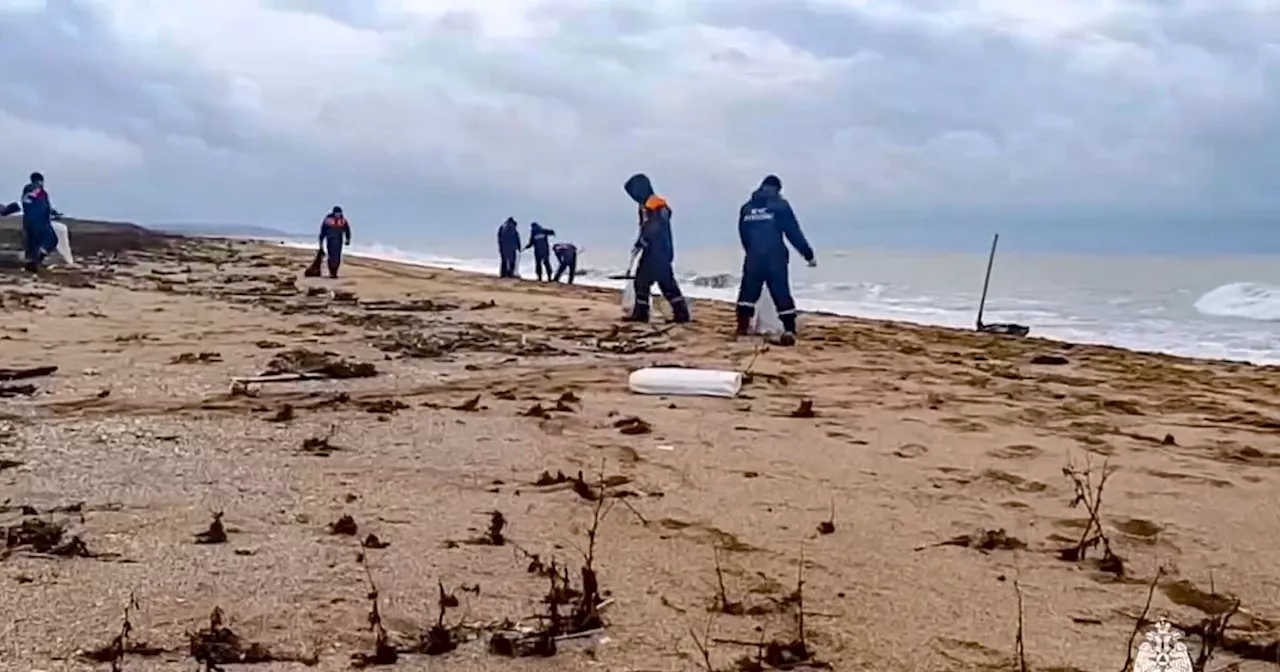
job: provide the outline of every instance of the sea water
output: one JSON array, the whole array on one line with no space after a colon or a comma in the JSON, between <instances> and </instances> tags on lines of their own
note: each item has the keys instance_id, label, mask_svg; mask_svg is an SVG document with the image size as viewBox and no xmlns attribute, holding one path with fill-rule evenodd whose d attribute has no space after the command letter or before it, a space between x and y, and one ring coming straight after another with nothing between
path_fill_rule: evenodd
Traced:
<instances>
[{"instance_id":1,"label":"sea water","mask_svg":"<svg viewBox=\"0 0 1280 672\"><path fill-rule=\"evenodd\" d=\"M1195 357L1241 360L1264 364L1280 364L1280 258L1239 256L1199 257L1054 255L1002 253L997 257L984 320L988 322L1014 322L1031 326L1033 335L1074 342L1102 344ZM810 269L797 258L791 265L792 285L801 310L964 328L973 328L987 258L983 254L929 253L853 249L822 252L818 268ZM682 250L675 265L686 295L733 301L742 257L738 250ZM348 254L411 264L497 274L498 259L467 250L424 252L375 244L350 246ZM624 281L607 279L626 270L627 251L614 254L585 249L579 258L579 284L621 288ZM532 260L523 255L522 277L533 278ZM284 244L311 249L315 243L297 241Z\"/></svg>"}]
</instances>

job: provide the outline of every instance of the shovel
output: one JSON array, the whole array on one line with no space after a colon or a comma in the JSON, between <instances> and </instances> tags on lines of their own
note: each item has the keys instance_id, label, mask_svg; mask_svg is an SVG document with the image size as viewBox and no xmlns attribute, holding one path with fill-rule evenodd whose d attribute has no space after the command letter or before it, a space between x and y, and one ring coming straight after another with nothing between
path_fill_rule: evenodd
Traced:
<instances>
[{"instance_id":1,"label":"shovel","mask_svg":"<svg viewBox=\"0 0 1280 672\"><path fill-rule=\"evenodd\" d=\"M638 256L638 251L633 251L625 274L616 274L607 276L608 279L613 280L631 280L635 278L633 269Z\"/></svg>"}]
</instances>

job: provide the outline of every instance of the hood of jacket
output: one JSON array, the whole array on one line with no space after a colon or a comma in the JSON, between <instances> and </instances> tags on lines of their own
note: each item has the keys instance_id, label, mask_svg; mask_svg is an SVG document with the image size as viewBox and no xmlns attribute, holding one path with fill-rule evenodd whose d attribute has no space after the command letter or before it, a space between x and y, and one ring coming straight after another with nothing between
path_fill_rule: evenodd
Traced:
<instances>
[{"instance_id":1,"label":"hood of jacket","mask_svg":"<svg viewBox=\"0 0 1280 672\"><path fill-rule=\"evenodd\" d=\"M775 187L765 185L758 188L751 194L750 201L753 206L759 207L779 198L780 193Z\"/></svg>"},{"instance_id":2,"label":"hood of jacket","mask_svg":"<svg viewBox=\"0 0 1280 672\"><path fill-rule=\"evenodd\" d=\"M623 187L625 192L638 204L644 204L647 199L655 194L650 180L644 173L638 173L633 175L625 182Z\"/></svg>"}]
</instances>

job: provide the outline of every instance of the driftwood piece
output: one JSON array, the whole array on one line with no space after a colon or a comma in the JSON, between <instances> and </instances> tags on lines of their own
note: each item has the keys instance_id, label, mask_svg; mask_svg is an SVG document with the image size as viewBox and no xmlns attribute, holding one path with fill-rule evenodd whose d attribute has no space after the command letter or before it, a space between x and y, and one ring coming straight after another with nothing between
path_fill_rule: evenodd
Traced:
<instances>
[{"instance_id":1,"label":"driftwood piece","mask_svg":"<svg viewBox=\"0 0 1280 672\"><path fill-rule=\"evenodd\" d=\"M24 384L22 385L0 385L0 398L9 398L19 396L30 396L37 391L37 386L32 384Z\"/></svg>"},{"instance_id":2,"label":"driftwood piece","mask_svg":"<svg viewBox=\"0 0 1280 672\"><path fill-rule=\"evenodd\" d=\"M329 380L333 377L324 374L312 373L282 373L280 374L271 374L255 376L239 377L232 378L232 382L236 384L252 384L263 383L292 382L312 380Z\"/></svg>"},{"instance_id":3,"label":"driftwood piece","mask_svg":"<svg viewBox=\"0 0 1280 672\"><path fill-rule=\"evenodd\" d=\"M29 368L0 368L0 381L14 381L46 376L54 373L58 370L58 366L41 366Z\"/></svg>"}]
</instances>

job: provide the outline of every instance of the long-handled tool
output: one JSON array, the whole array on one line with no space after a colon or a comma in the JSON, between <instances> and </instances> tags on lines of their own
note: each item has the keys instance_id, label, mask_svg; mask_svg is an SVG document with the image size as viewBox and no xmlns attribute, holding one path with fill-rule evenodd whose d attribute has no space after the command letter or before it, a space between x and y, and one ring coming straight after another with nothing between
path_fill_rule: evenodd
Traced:
<instances>
[{"instance_id":1,"label":"long-handled tool","mask_svg":"<svg viewBox=\"0 0 1280 672\"><path fill-rule=\"evenodd\" d=\"M976 321L976 330L980 332L1021 337L1027 336L1030 331L1030 327L1023 325L1011 323L983 323L985 304L989 288L994 259L999 239L999 233L994 235L987 266Z\"/></svg>"},{"instance_id":2,"label":"long-handled tool","mask_svg":"<svg viewBox=\"0 0 1280 672\"><path fill-rule=\"evenodd\" d=\"M626 273L621 275L616 274L608 276L608 279L615 280L629 280L634 279L634 267L639 255L639 251L633 250L628 265Z\"/></svg>"}]
</instances>

